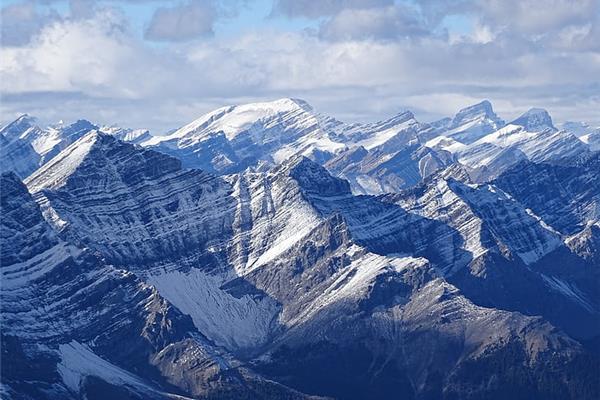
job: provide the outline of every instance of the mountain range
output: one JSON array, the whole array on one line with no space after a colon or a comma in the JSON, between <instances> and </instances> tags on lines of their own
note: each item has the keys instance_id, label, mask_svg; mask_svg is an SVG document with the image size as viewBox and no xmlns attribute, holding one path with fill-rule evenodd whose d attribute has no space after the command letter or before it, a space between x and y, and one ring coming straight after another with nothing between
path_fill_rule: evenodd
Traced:
<instances>
[{"instance_id":1,"label":"mountain range","mask_svg":"<svg viewBox=\"0 0 600 400\"><path fill-rule=\"evenodd\" d=\"M279 100L220 108L166 135L152 136L148 131L99 126L84 120L42 128L27 114L0 129L1 181L1 245L2 397L12 399L381 399L595 399L600 397L600 173L600 129L572 121L557 129L547 111L534 108L508 124L495 114L488 100L461 110L453 117L422 124L408 110L377 124L348 124L318 113L302 99Z\"/></svg>"}]
</instances>

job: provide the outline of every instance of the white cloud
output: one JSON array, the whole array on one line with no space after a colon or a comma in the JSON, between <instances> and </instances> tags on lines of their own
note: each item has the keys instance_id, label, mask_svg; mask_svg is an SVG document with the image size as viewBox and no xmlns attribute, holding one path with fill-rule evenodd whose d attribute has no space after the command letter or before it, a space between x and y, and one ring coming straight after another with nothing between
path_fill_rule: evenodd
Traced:
<instances>
[{"instance_id":1,"label":"white cloud","mask_svg":"<svg viewBox=\"0 0 600 400\"><path fill-rule=\"evenodd\" d=\"M125 23L119 15L106 9L91 19L72 19L54 22L44 28L27 47L3 47L0 52L4 61L0 67L2 75L1 89L5 93L18 93L38 91L72 91L90 93L100 96L107 95L129 97L143 94L143 88L150 84L144 78L148 69L145 65L147 52L136 44L126 32ZM133 87L138 85L141 90Z\"/></svg>"},{"instance_id":2,"label":"white cloud","mask_svg":"<svg viewBox=\"0 0 600 400\"><path fill-rule=\"evenodd\" d=\"M459 38L450 43L446 37L431 35L412 35L410 40L395 39L412 31L412 27L394 25L394 15L381 23L391 31L388 40L373 40L384 35L366 20L355 33L330 40L316 34L266 29L248 30L237 36L215 37L197 41L150 45L128 29L128 23L120 14L105 8L89 17L58 19L43 27L28 44L18 47L5 46L0 49L0 89L3 94L2 115L10 115L18 110L53 119L85 117L104 123L118 122L127 125L153 128L160 132L192 119L214 107L232 103L289 96L305 98L319 110L346 119L373 119L387 116L404 108L413 108L423 119L432 119L484 98L490 99L502 112L513 113L535 106L547 107L557 120L577 119L600 120L600 54L589 38L597 33L595 22L559 30L562 39L549 44L505 32L495 32L493 26L482 23L469 37ZM377 12L373 9L346 11L352 16Z\"/></svg>"}]
</instances>

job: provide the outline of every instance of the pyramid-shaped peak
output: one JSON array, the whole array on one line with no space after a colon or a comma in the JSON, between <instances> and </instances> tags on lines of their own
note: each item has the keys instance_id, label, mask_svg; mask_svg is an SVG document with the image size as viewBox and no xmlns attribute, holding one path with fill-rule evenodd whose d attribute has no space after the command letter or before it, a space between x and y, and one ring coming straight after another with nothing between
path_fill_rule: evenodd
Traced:
<instances>
[{"instance_id":1,"label":"pyramid-shaped peak","mask_svg":"<svg viewBox=\"0 0 600 400\"><path fill-rule=\"evenodd\" d=\"M480 102L464 108L460 111L474 110L481 111L488 113L493 113L493 108L491 102L487 100L484 100Z\"/></svg>"},{"instance_id":2,"label":"pyramid-shaped peak","mask_svg":"<svg viewBox=\"0 0 600 400\"><path fill-rule=\"evenodd\" d=\"M523 127L528 131L532 131L532 132L545 130L546 129L555 129L553 125L552 119L548 112L544 109L540 108L532 108L510 123L515 125L519 125Z\"/></svg>"},{"instance_id":3,"label":"pyramid-shaped peak","mask_svg":"<svg viewBox=\"0 0 600 400\"><path fill-rule=\"evenodd\" d=\"M12 123L27 123L32 124L36 123L36 118L26 113L21 115Z\"/></svg>"},{"instance_id":4,"label":"pyramid-shaped peak","mask_svg":"<svg viewBox=\"0 0 600 400\"><path fill-rule=\"evenodd\" d=\"M300 187L306 192L316 194L323 196L342 195L351 195L350 184L345 180L332 176L324 167L304 156L296 156L286 161L273 172L277 175L281 175L290 177L296 181Z\"/></svg>"},{"instance_id":5,"label":"pyramid-shaped peak","mask_svg":"<svg viewBox=\"0 0 600 400\"><path fill-rule=\"evenodd\" d=\"M74 142L27 178L26 183L30 191L34 193L44 189L57 189L67 185L72 177L76 176L78 180L87 182L91 186L98 185L98 178L103 182L107 182L113 179L132 182L138 179L152 179L181 169L181 161L170 156L123 142L108 134L93 130Z\"/></svg>"},{"instance_id":6,"label":"pyramid-shaped peak","mask_svg":"<svg viewBox=\"0 0 600 400\"><path fill-rule=\"evenodd\" d=\"M84 119L80 119L69 125L63 127L62 129L63 135L68 136L74 134L86 132L99 129L98 127L89 121Z\"/></svg>"}]
</instances>

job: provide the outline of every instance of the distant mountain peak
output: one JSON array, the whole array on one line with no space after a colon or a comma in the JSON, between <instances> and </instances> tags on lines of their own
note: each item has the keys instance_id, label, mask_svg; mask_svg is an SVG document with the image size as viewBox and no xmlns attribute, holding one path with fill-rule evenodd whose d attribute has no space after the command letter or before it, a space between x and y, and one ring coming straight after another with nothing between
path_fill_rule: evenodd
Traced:
<instances>
[{"instance_id":1,"label":"distant mountain peak","mask_svg":"<svg viewBox=\"0 0 600 400\"><path fill-rule=\"evenodd\" d=\"M0 130L0 134L4 136L7 140L11 141L20 137L23 133L31 128L36 126L37 120L33 117L28 114L23 114L15 120L4 127Z\"/></svg>"},{"instance_id":2,"label":"distant mountain peak","mask_svg":"<svg viewBox=\"0 0 600 400\"><path fill-rule=\"evenodd\" d=\"M68 125L67 125L62 128L62 135L66 137L74 134L78 134L89 131L98 129L98 127L89 121L84 119L80 119Z\"/></svg>"},{"instance_id":3,"label":"distant mountain peak","mask_svg":"<svg viewBox=\"0 0 600 400\"><path fill-rule=\"evenodd\" d=\"M589 123L581 121L566 121L561 125L561 129L565 130L573 134L578 137L582 137L591 133L600 131L600 127L592 127Z\"/></svg>"},{"instance_id":4,"label":"distant mountain peak","mask_svg":"<svg viewBox=\"0 0 600 400\"><path fill-rule=\"evenodd\" d=\"M416 119L414 115L411 111L407 110L404 110L399 112L389 119L386 121L389 122L399 123L411 120L416 120Z\"/></svg>"},{"instance_id":5,"label":"distant mountain peak","mask_svg":"<svg viewBox=\"0 0 600 400\"><path fill-rule=\"evenodd\" d=\"M512 120L511 124L518 125L524 127L528 131L541 131L547 129L555 129L551 117L548 112L544 109L540 108L532 108L513 121Z\"/></svg>"},{"instance_id":6,"label":"distant mountain peak","mask_svg":"<svg viewBox=\"0 0 600 400\"><path fill-rule=\"evenodd\" d=\"M451 137L461 143L466 144L472 143L488 134L493 132L503 127L506 123L497 116L493 110L492 105L487 99L475 104L464 108L458 111L452 119L446 118L435 122L431 124L437 134L445 136Z\"/></svg>"},{"instance_id":7,"label":"distant mountain peak","mask_svg":"<svg viewBox=\"0 0 600 400\"><path fill-rule=\"evenodd\" d=\"M94 130L88 133L73 143L46 164L32 174L26 181L29 189L32 193L45 188L50 188L59 187L65 184L73 172L78 169L81 164L98 142L106 141L108 139L115 140L106 135L98 132Z\"/></svg>"},{"instance_id":8,"label":"distant mountain peak","mask_svg":"<svg viewBox=\"0 0 600 400\"><path fill-rule=\"evenodd\" d=\"M455 116L452 121L452 126L458 126L466 122L473 120L477 118L484 117L488 118L494 121L500 121L500 120L493 110L492 104L488 100L484 100L478 103L464 108L460 110Z\"/></svg>"},{"instance_id":9,"label":"distant mountain peak","mask_svg":"<svg viewBox=\"0 0 600 400\"><path fill-rule=\"evenodd\" d=\"M36 122L36 118L32 116L27 113L25 113L21 115L13 122L18 123L28 123L32 124Z\"/></svg>"}]
</instances>

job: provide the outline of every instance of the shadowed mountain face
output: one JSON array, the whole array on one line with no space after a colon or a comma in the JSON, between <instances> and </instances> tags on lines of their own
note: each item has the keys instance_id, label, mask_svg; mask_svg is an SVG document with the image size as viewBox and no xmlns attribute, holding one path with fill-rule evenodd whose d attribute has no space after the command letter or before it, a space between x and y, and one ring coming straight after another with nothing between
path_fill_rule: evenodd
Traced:
<instances>
[{"instance_id":1,"label":"shadowed mountain face","mask_svg":"<svg viewBox=\"0 0 600 400\"><path fill-rule=\"evenodd\" d=\"M532 144L559 134L540 110L530 111L506 130L487 102L460 111L455 118L429 125L419 124L409 112L377 124L349 125L319 116L303 101L290 100L221 109L154 143L147 143L148 134L114 128L62 130L57 152L32 171L23 182L12 172L1 175L1 225L2 397L21 399L137 398L284 399L326 398L489 399L596 399L599 395L597 342L600 335L600 297L597 154L549 140L542 150ZM519 163L496 157L504 172L487 175L487 183L476 183L487 171L460 164L460 158L484 148L486 156L500 149L522 153ZM238 158L264 164L246 169L240 164L220 170L223 152L212 145L220 140ZM2 135L7 141L28 138L17 123ZM180 145L188 140L194 158L178 158ZM208 171L188 167L192 161L206 163ZM358 193L392 192L377 197ZM456 146L466 136L473 141ZM225 176L213 172L235 171Z\"/></svg>"}]
</instances>

